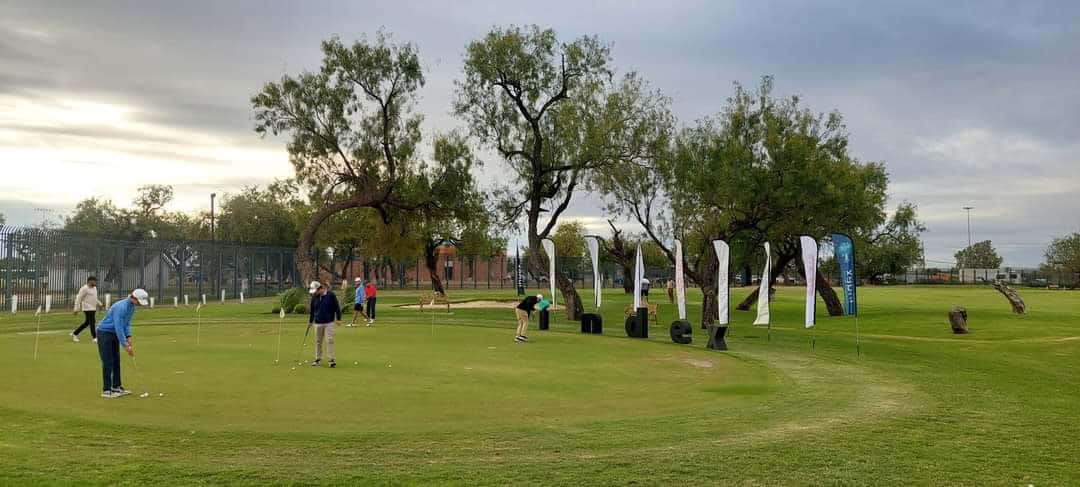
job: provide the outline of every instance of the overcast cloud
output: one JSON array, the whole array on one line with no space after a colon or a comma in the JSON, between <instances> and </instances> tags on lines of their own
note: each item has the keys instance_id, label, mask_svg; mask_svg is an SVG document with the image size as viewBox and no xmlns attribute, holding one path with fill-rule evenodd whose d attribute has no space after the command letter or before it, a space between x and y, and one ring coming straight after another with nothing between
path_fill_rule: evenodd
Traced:
<instances>
[{"instance_id":1,"label":"overcast cloud","mask_svg":"<svg viewBox=\"0 0 1080 487\"><path fill-rule=\"evenodd\" d=\"M9 0L0 5L0 207L10 223L28 224L42 217L33 208L50 208L63 215L80 199L98 195L126 205L139 185L164 182L177 188L176 209L205 209L208 192L222 193L292 174L281 140L259 139L253 131L249 98L266 81L319 65L318 41L336 33L347 41L384 27L398 39L417 42L429 74L421 106L428 134L458 125L448 112L465 45L496 25L534 23L555 28L562 38L594 33L611 43L618 67L637 70L673 98L675 112L683 124L716 112L730 94L733 80L752 86L762 74L774 74L779 94L800 94L816 111L838 110L845 115L858 158L885 162L891 176L890 207L906 199L917 204L929 230L925 239L928 260L949 262L967 240L963 207L971 204L974 239L991 239L1009 265L1036 265L1049 238L1080 230L1080 136L1080 2L862 2L849 0L833 2L527 2L55 2ZM599 231L603 222L592 197L585 197L568 212ZM484 172L490 180L500 170L498 160L490 160Z\"/></svg>"}]
</instances>

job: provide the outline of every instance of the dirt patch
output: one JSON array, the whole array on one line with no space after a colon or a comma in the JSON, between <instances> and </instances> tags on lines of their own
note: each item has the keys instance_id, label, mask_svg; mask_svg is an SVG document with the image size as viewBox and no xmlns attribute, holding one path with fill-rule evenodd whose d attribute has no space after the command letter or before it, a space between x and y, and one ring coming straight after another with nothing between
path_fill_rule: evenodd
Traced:
<instances>
[{"instance_id":1,"label":"dirt patch","mask_svg":"<svg viewBox=\"0 0 1080 487\"><path fill-rule=\"evenodd\" d=\"M684 363L695 367L702 368L712 368L716 365L714 363L706 360L694 359L683 359Z\"/></svg>"}]
</instances>

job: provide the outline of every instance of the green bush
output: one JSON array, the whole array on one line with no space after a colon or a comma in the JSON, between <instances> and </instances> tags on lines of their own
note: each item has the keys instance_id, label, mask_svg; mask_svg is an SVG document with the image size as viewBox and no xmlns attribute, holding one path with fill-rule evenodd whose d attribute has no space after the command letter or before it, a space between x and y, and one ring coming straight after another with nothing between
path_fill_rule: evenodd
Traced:
<instances>
[{"instance_id":1,"label":"green bush","mask_svg":"<svg viewBox=\"0 0 1080 487\"><path fill-rule=\"evenodd\" d=\"M292 288L279 293L277 306L281 309L285 309L286 313L292 312L298 304L302 303L307 295L307 290L300 288Z\"/></svg>"},{"instance_id":2,"label":"green bush","mask_svg":"<svg viewBox=\"0 0 1080 487\"><path fill-rule=\"evenodd\" d=\"M309 312L304 304L300 303L301 304L296 304L292 311L295 314L306 314Z\"/></svg>"}]
</instances>

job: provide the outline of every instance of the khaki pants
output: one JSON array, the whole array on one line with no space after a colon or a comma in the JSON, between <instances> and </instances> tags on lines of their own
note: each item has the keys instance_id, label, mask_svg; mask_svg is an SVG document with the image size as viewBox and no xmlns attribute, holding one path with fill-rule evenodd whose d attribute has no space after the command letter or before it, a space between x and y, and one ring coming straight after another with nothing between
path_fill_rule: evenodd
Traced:
<instances>
[{"instance_id":1,"label":"khaki pants","mask_svg":"<svg viewBox=\"0 0 1080 487\"><path fill-rule=\"evenodd\" d=\"M334 338L335 322L321 324L315 324L316 330L316 351L315 360L321 360L323 356L323 343L325 337L327 345L327 356L330 361L335 361L335 342Z\"/></svg>"},{"instance_id":2,"label":"khaki pants","mask_svg":"<svg viewBox=\"0 0 1080 487\"><path fill-rule=\"evenodd\" d=\"M523 310L514 308L515 310L517 321L517 328L516 332L517 336L525 336L529 322L529 316L527 312Z\"/></svg>"}]
</instances>

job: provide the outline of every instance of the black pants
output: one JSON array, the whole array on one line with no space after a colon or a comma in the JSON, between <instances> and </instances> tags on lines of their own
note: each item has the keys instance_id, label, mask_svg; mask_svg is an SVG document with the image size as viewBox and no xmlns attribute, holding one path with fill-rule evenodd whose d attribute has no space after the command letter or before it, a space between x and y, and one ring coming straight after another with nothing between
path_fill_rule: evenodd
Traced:
<instances>
[{"instance_id":1,"label":"black pants","mask_svg":"<svg viewBox=\"0 0 1080 487\"><path fill-rule=\"evenodd\" d=\"M118 338L114 332L108 331L103 331L98 338L98 345L102 366L103 391L107 391L113 389L121 388L120 351L120 346Z\"/></svg>"},{"instance_id":2,"label":"black pants","mask_svg":"<svg viewBox=\"0 0 1080 487\"><path fill-rule=\"evenodd\" d=\"M83 329L89 327L90 331L92 337L96 338L96 332L95 328L96 318L96 311L84 311L84 322L80 325L73 331L73 335L79 335Z\"/></svg>"},{"instance_id":3,"label":"black pants","mask_svg":"<svg viewBox=\"0 0 1080 487\"><path fill-rule=\"evenodd\" d=\"M375 297L371 297L366 299L366 314L369 320L374 320L376 313L375 314L376 299Z\"/></svg>"}]
</instances>

